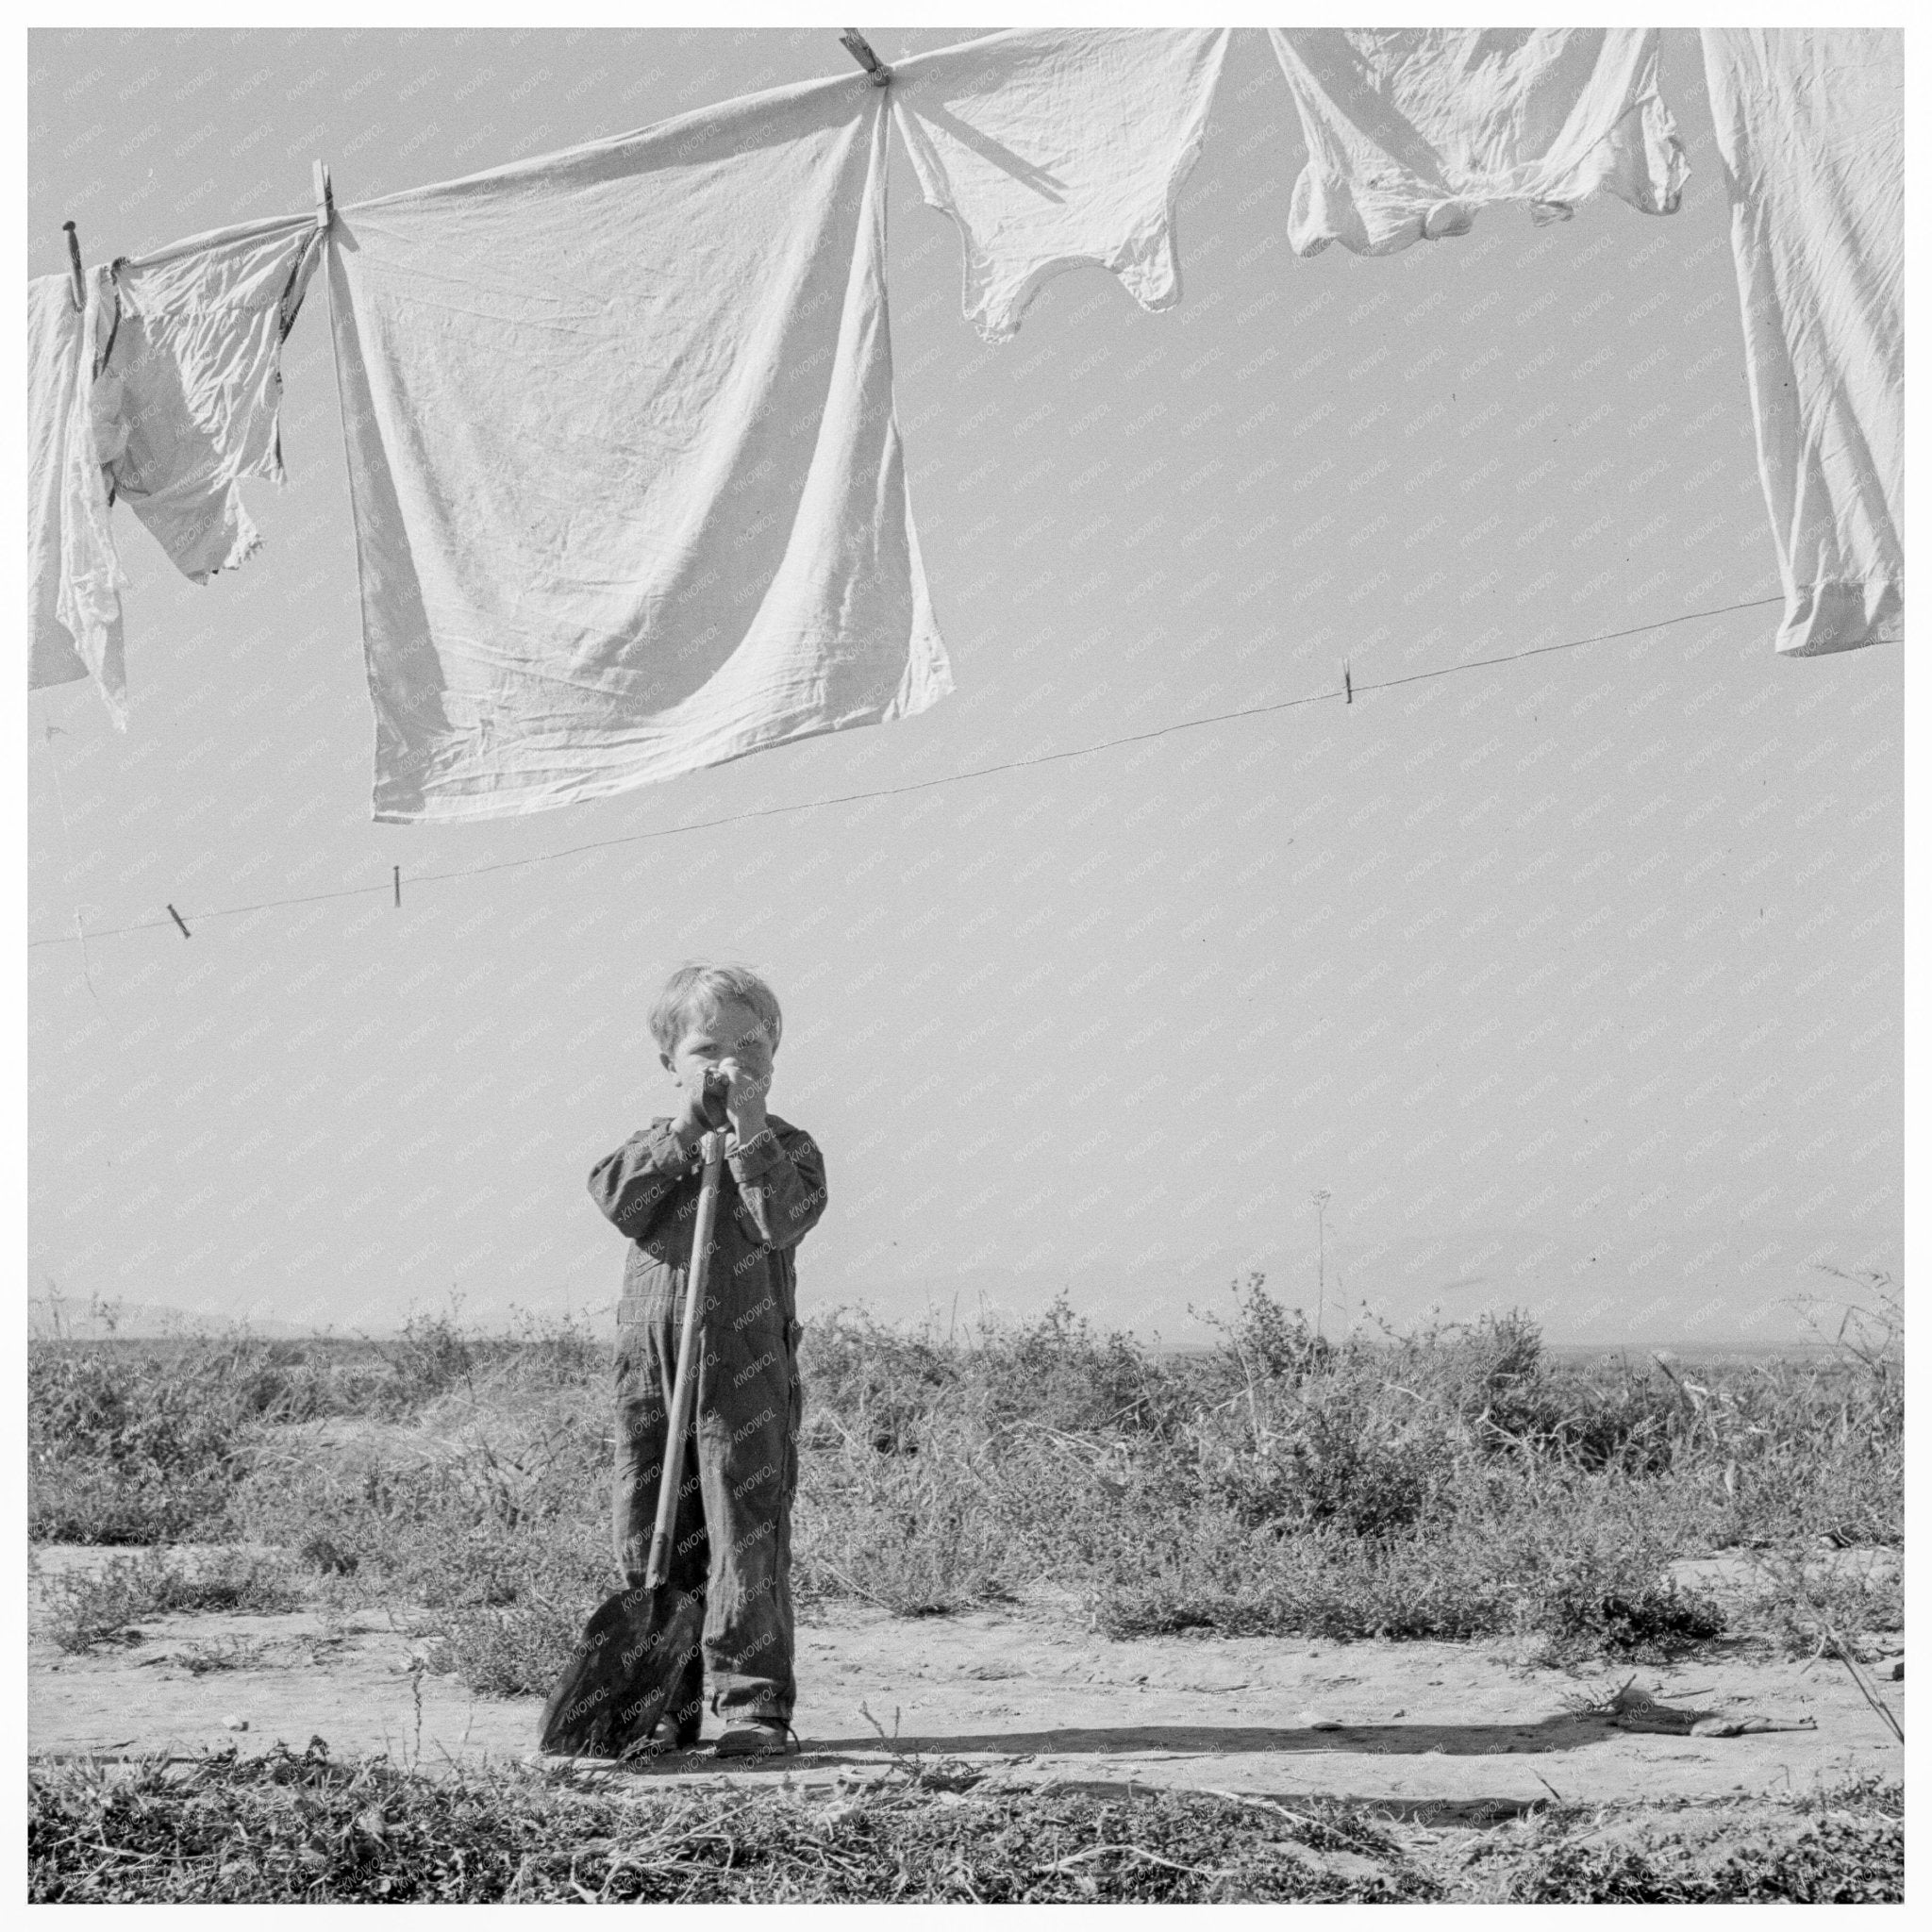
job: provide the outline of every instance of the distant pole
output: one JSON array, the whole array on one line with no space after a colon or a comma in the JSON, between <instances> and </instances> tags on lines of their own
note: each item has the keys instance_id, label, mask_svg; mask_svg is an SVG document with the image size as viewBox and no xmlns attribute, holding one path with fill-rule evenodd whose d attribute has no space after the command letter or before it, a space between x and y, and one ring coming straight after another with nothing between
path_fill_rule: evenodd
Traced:
<instances>
[{"instance_id":1,"label":"distant pole","mask_svg":"<svg viewBox=\"0 0 1932 1932\"><path fill-rule=\"evenodd\" d=\"M1318 1307L1316 1329L1317 1341L1322 1338L1325 1292L1325 1260L1324 1212L1325 1205L1331 1197L1328 1191L1323 1190L1312 1196L1318 1218Z\"/></svg>"}]
</instances>

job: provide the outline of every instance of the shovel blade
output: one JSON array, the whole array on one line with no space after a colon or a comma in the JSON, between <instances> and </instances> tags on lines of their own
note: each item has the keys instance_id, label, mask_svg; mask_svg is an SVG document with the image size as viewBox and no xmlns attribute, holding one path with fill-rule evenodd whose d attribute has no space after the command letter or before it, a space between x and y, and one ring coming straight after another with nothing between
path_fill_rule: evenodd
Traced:
<instances>
[{"instance_id":1,"label":"shovel blade","mask_svg":"<svg viewBox=\"0 0 1932 1932\"><path fill-rule=\"evenodd\" d=\"M608 1597L591 1617L573 1660L551 1692L543 1710L540 1747L547 1753L615 1758L650 1737L701 1644L703 1607L699 1600L668 1585L653 1590L641 1585Z\"/></svg>"}]
</instances>

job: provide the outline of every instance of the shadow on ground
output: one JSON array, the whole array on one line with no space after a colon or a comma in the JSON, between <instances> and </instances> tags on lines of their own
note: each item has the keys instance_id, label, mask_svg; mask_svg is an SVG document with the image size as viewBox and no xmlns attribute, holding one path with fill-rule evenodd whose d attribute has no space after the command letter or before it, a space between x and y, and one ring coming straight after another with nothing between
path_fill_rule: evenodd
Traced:
<instances>
[{"instance_id":1,"label":"shadow on ground","mask_svg":"<svg viewBox=\"0 0 1932 1932\"><path fill-rule=\"evenodd\" d=\"M1077 1727L991 1733L961 1733L801 1741L806 1757L848 1754L946 1757L974 1754L1061 1756L1104 1756L1170 1752L1194 1757L1306 1754L1489 1756L1571 1751L1617 1734L1602 1716L1561 1713L1532 1724L1363 1724L1319 1730L1307 1727L1126 1726L1117 1728Z\"/></svg>"}]
</instances>

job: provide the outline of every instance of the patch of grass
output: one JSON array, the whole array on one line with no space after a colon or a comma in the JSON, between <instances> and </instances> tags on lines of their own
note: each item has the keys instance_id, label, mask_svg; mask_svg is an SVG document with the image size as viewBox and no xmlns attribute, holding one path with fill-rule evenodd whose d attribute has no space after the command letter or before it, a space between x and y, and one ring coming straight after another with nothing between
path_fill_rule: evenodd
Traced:
<instances>
[{"instance_id":1,"label":"patch of grass","mask_svg":"<svg viewBox=\"0 0 1932 1932\"><path fill-rule=\"evenodd\" d=\"M1097 1333L1062 1304L1032 1323L906 1334L842 1312L809 1324L801 1352L807 1396L794 1533L794 1588L801 1600L864 1599L908 1617L1045 1596L1113 1635L1191 1627L1338 1638L1511 1636L1550 1656L1663 1658L1708 1639L1740 1609L1810 1648L1821 1617L1848 1636L1898 1623L1897 1576L1862 1585L1768 1564L1757 1606L1672 1587L1673 1561L1742 1544L1800 1553L1825 1537L1897 1545L1903 1524L1903 1387L1896 1321L1824 1358L1749 1366L1553 1360L1523 1316L1325 1341L1250 1275L1216 1319L1215 1347L1162 1357L1124 1335ZM215 1339L156 1346L50 1343L32 1388L37 1529L94 1536L223 1531L286 1547L334 1598L425 1609L443 1666L492 1692L542 1689L612 1578L607 1519L611 1402L607 1347L575 1324L480 1338L441 1317L358 1351Z\"/></svg>"},{"instance_id":2,"label":"patch of grass","mask_svg":"<svg viewBox=\"0 0 1932 1932\"><path fill-rule=\"evenodd\" d=\"M286 1566L276 1559L247 1552L221 1551L210 1559L193 1560L175 1553L149 1549L135 1557L111 1558L97 1574L72 1573L48 1579L44 1585L41 1628L61 1649L75 1654L123 1638L142 1619L173 1612L230 1611L273 1614L297 1609L301 1602Z\"/></svg>"},{"instance_id":3,"label":"patch of grass","mask_svg":"<svg viewBox=\"0 0 1932 1932\"><path fill-rule=\"evenodd\" d=\"M355 1407L370 1397L369 1367L317 1344L269 1341L238 1332L146 1342L35 1340L28 1355L29 1534L33 1540L100 1544L139 1544L220 1538L234 1532L228 1507L255 1446L275 1425Z\"/></svg>"},{"instance_id":4,"label":"patch of grass","mask_svg":"<svg viewBox=\"0 0 1932 1932\"><path fill-rule=\"evenodd\" d=\"M408 1419L441 1401L509 1377L524 1391L582 1387L600 1370L606 1353L580 1323L525 1320L506 1335L468 1335L448 1315L415 1318L396 1337L379 1341L270 1341L239 1329L158 1340L86 1342L39 1337L28 1345L29 1534L33 1541L126 1545L224 1539L238 1534L237 1497L289 1426L331 1418Z\"/></svg>"},{"instance_id":5,"label":"patch of grass","mask_svg":"<svg viewBox=\"0 0 1932 1932\"><path fill-rule=\"evenodd\" d=\"M608 1564L579 1547L558 1550L547 1544L532 1544L528 1564L506 1602L499 1605L461 1604L441 1606L435 1615L431 1659L436 1670L456 1672L469 1688L491 1695L546 1695L571 1660L589 1614L613 1588Z\"/></svg>"},{"instance_id":6,"label":"patch of grass","mask_svg":"<svg viewBox=\"0 0 1932 1932\"><path fill-rule=\"evenodd\" d=\"M1029 1327L945 1345L847 1323L838 1330L831 1395L810 1384L797 1545L803 1593L866 1596L898 1611L946 1608L1057 1583L1112 1635L1207 1625L1235 1632L1404 1637L1538 1636L1551 1651L1665 1657L1719 1632L1724 1615L1712 1599L1671 1587L1665 1566L1724 1541L1740 1458L1821 1452L1857 1463L1867 1446L1839 1428L1846 1402L1868 1407L1879 1445L1896 1441L1898 1418L1854 1374L1825 1388L1763 1381L1721 1391L1617 1361L1574 1370L1549 1362L1533 1325L1516 1316L1399 1338L1321 1341L1250 1277L1212 1353L1161 1361L1090 1331L1062 1307ZM1868 1490L1881 1506L1900 1493L1896 1466L1865 1462ZM1785 1485L1786 1533L1803 1521L1807 1491Z\"/></svg>"},{"instance_id":7,"label":"patch of grass","mask_svg":"<svg viewBox=\"0 0 1932 1932\"><path fill-rule=\"evenodd\" d=\"M253 1539L290 1547L341 1602L408 1606L436 1647L437 1669L458 1671L472 1689L501 1695L542 1693L561 1672L591 1609L615 1585L609 1550L608 1393L602 1375L560 1387L542 1359L526 1380L525 1359L512 1356L477 1367L464 1386L443 1392L408 1419L321 1445L307 1438L266 1447L233 1507Z\"/></svg>"},{"instance_id":8,"label":"patch of grass","mask_svg":"<svg viewBox=\"0 0 1932 1932\"><path fill-rule=\"evenodd\" d=\"M122 1473L110 1466L89 1466L78 1459L47 1459L35 1466L29 1486L29 1526L35 1541L123 1546L136 1546L220 1536L230 1527L226 1510L233 1489L226 1469L219 1466L169 1474Z\"/></svg>"},{"instance_id":9,"label":"patch of grass","mask_svg":"<svg viewBox=\"0 0 1932 1932\"><path fill-rule=\"evenodd\" d=\"M1818 1651L1827 1629L1878 1638L1904 1631L1903 1563L1892 1563L1871 1568L1840 1561L1832 1549L1815 1547L1756 1552L1756 1580L1747 1599L1754 1623L1766 1631L1788 1657L1811 1656Z\"/></svg>"},{"instance_id":10,"label":"patch of grass","mask_svg":"<svg viewBox=\"0 0 1932 1932\"><path fill-rule=\"evenodd\" d=\"M307 1756L207 1759L183 1778L156 1766L119 1781L77 1766L36 1771L30 1778L29 1894L39 1902L778 1902L926 1900L1024 1902L1420 1899L1437 1891L1383 1829L1341 1807L1311 1806L1305 1816L1191 1792L1141 1793L1123 1799L1058 1790L979 1790L976 1774L924 1767L836 1800L773 1786L731 1792L626 1793L516 1770L423 1778L380 1760L339 1766L312 1747Z\"/></svg>"},{"instance_id":11,"label":"patch of grass","mask_svg":"<svg viewBox=\"0 0 1932 1932\"><path fill-rule=\"evenodd\" d=\"M318 1740L305 1755L214 1756L185 1769L149 1762L124 1777L100 1765L33 1767L29 1779L29 1898L44 1903L916 1902L1058 1903L1407 1902L1896 1902L1903 1897L1902 1787L1868 1780L1774 1804L1590 1814L1557 1807L1484 1834L1412 1832L1360 1805L1307 1799L1293 1807L1217 1794L991 1786L970 1768L909 1761L877 1782L837 1796L774 1782L731 1790L648 1788L508 1767L426 1777L384 1758L337 1764Z\"/></svg>"},{"instance_id":12,"label":"patch of grass","mask_svg":"<svg viewBox=\"0 0 1932 1932\"><path fill-rule=\"evenodd\" d=\"M1593 1586L1559 1601L1556 1636L1581 1638L1591 1649L1645 1658L1667 1658L1722 1633L1725 1626L1724 1615L1707 1598L1669 1584L1646 1583L1628 1595L1602 1591Z\"/></svg>"},{"instance_id":13,"label":"patch of grass","mask_svg":"<svg viewBox=\"0 0 1932 1932\"><path fill-rule=\"evenodd\" d=\"M1874 1904L1903 1902L1904 1858L1903 1786L1851 1787L1803 1807L1786 1806L1783 1818L1736 1807L1734 1827L1723 1830L1724 1812L1689 1821L1664 1812L1644 1821L1649 1828L1607 1836L1601 1828L1570 1834L1544 1828L1503 1877L1494 1895L1503 1902L1529 1904L1699 1904L1738 1903Z\"/></svg>"},{"instance_id":14,"label":"patch of grass","mask_svg":"<svg viewBox=\"0 0 1932 1932\"><path fill-rule=\"evenodd\" d=\"M1654 1535L1627 1532L1611 1510L1464 1521L1457 1535L1413 1536L1377 1547L1337 1532L1274 1539L1210 1517L1191 1524L1187 1543L1149 1551L1141 1566L1124 1550L1113 1576L1093 1593L1094 1622L1108 1636L1129 1637L1200 1627L1233 1635L1296 1633L1340 1640L1362 1638L1456 1640L1507 1633L1540 1650L1550 1663L1600 1654L1659 1662L1721 1631L1724 1617L1709 1602L1657 1582L1661 1545Z\"/></svg>"},{"instance_id":15,"label":"patch of grass","mask_svg":"<svg viewBox=\"0 0 1932 1932\"><path fill-rule=\"evenodd\" d=\"M194 1675L258 1667L269 1653L270 1645L264 1641L231 1637L214 1641L191 1643L175 1653L173 1660Z\"/></svg>"}]
</instances>

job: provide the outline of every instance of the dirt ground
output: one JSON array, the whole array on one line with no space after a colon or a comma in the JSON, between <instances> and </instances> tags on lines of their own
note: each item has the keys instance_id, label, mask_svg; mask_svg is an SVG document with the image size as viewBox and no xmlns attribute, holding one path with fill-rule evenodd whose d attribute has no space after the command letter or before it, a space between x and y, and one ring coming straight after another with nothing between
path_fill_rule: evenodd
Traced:
<instances>
[{"instance_id":1,"label":"dirt ground","mask_svg":"<svg viewBox=\"0 0 1932 1932\"><path fill-rule=\"evenodd\" d=\"M989 1777L1100 1787L1177 1786L1287 1798L1320 1794L1377 1802L1409 1817L1444 1824L1508 1815L1550 1797L1589 1805L1731 1798L1812 1785L1845 1774L1902 1774L1902 1751L1838 1660L1785 1661L1746 1639L1727 1641L1685 1666L1637 1670L1637 1686L1667 1704L1816 1725L1733 1737L1633 1733L1591 1713L1634 1674L1630 1668L1562 1672L1518 1662L1507 1646L1184 1637L1112 1641L1042 1609L904 1622L868 1608L841 1607L802 1622L797 1663L802 1756L782 1765L725 1768L700 1751L637 1771L638 1778L744 1781L780 1775L824 1786L875 1774L896 1753L970 1761ZM320 1735L338 1757L381 1751L420 1767L528 1757L537 1729L538 1701L485 1698L424 1669L406 1617L366 1612L333 1627L315 1615L174 1615L147 1620L134 1640L81 1657L64 1656L36 1629L30 1644L28 1718L32 1756L116 1757L304 1746ZM33 1556L36 1578L110 1560L115 1552L42 1546ZM1869 1668L1901 1718L1904 1686L1887 1655Z\"/></svg>"}]
</instances>

